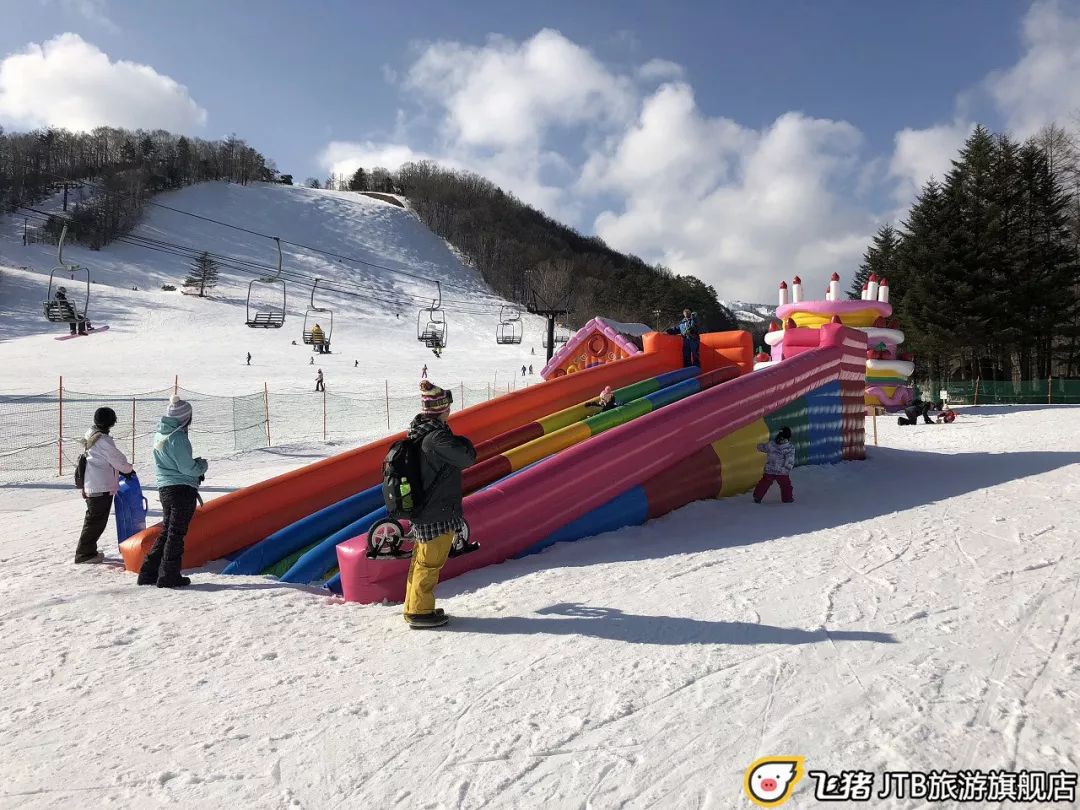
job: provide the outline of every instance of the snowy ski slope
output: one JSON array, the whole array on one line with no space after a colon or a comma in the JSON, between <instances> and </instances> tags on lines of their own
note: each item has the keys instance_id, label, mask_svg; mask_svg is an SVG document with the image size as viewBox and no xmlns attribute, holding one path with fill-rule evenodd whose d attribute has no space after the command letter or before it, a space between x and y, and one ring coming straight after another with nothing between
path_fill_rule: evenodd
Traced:
<instances>
[{"instance_id":1,"label":"snowy ski slope","mask_svg":"<svg viewBox=\"0 0 1080 810\"><path fill-rule=\"evenodd\" d=\"M207 183L155 197L156 203L380 266L374 267L283 245L285 269L310 279L306 284L288 282L288 316L283 329L249 329L245 324L244 301L250 276L225 267L210 301L161 290L162 283L180 286L191 259L118 241L97 252L73 245L65 249L65 260L89 266L92 276L90 319L111 325L109 332L83 339L55 341L67 326L47 323L41 315L49 271L55 264L55 247L39 244L22 247L23 216L0 217L0 392L35 393L53 389L61 373L70 389L88 391L134 392L168 387L177 373L185 387L214 394L254 392L266 382L275 390L305 390L314 386L310 349L301 343L303 320L316 276L359 295L319 295L315 304L334 309L333 354L316 357L332 390L382 389L384 381L413 387L425 362L436 381L482 385L496 376L505 382L523 364L542 367L541 319L525 315L525 339L520 346L496 346L495 332L501 300L492 294L480 277L406 209L357 194L264 184ZM274 267L278 256L272 240L150 205L135 235ZM416 340L417 311L435 296L435 285L404 274L442 280L449 344L441 360ZM34 208L58 210L57 200ZM248 351L254 356L250 368L244 362Z\"/></svg>"}]
</instances>

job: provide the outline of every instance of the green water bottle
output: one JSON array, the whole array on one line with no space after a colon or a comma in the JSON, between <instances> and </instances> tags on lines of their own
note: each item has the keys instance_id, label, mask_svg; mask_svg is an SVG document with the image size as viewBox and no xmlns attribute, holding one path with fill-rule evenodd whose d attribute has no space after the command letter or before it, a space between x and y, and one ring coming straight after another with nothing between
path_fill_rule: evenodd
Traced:
<instances>
[{"instance_id":1,"label":"green water bottle","mask_svg":"<svg viewBox=\"0 0 1080 810\"><path fill-rule=\"evenodd\" d=\"M398 486L402 501L402 508L407 511L412 509L413 503L413 499L411 495L411 486L409 483L407 478L402 478L401 484Z\"/></svg>"}]
</instances>

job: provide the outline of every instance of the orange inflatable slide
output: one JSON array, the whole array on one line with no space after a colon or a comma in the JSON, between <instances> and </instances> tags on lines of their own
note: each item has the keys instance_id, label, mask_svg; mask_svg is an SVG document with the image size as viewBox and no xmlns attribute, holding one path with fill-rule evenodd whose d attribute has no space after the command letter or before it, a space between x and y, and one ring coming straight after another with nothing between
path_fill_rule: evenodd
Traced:
<instances>
[{"instance_id":1,"label":"orange inflatable slide","mask_svg":"<svg viewBox=\"0 0 1080 810\"><path fill-rule=\"evenodd\" d=\"M405 435L401 432L364 446L229 493L198 508L186 538L183 568L196 567L239 551L302 518L379 483L382 462L391 444ZM609 385L618 388L681 367L681 339L657 333L645 335L645 351L639 355L533 386L463 410L449 417L454 430L478 443L587 399ZM752 361L747 333L726 333L743 336L730 346L702 347L703 372L735 361L741 366ZM128 571L137 571L161 530L158 523L121 543L121 553Z\"/></svg>"}]
</instances>

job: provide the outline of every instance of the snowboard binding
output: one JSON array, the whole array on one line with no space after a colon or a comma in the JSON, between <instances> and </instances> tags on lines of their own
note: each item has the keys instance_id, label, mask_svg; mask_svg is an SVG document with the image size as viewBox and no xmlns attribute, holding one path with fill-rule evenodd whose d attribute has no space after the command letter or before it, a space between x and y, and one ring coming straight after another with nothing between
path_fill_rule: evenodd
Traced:
<instances>
[{"instance_id":1,"label":"snowboard binding","mask_svg":"<svg viewBox=\"0 0 1080 810\"><path fill-rule=\"evenodd\" d=\"M411 529L407 533L400 521L390 518L385 518L372 525L367 536L367 558L375 560L382 559L406 559L410 557L417 538ZM470 530L467 521L463 529L455 534L449 556L456 557L478 550L480 545L469 540Z\"/></svg>"}]
</instances>

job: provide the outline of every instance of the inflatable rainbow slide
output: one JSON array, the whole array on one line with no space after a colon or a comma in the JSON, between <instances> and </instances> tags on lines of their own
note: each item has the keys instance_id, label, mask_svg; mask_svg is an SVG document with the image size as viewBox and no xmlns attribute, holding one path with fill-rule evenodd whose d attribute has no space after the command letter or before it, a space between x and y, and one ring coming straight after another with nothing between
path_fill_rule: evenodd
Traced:
<instances>
[{"instance_id":1,"label":"inflatable rainbow slide","mask_svg":"<svg viewBox=\"0 0 1080 810\"><path fill-rule=\"evenodd\" d=\"M451 426L478 445L478 461L465 475L465 515L480 550L448 561L443 579L549 545L643 522L698 499L735 494L750 489L761 473L764 457L754 449L783 423L792 427L800 465L864 458L863 435L866 335L837 323L815 330L815 345L772 367L752 374L753 353L749 335L743 331L702 335L701 368L681 369L681 338L655 333L644 335L642 353L555 379L452 414ZM229 556L231 573L271 573L290 582L324 582L352 601L401 600L408 560L367 558L366 530L384 515L379 490L381 462L396 435L231 493L199 508L186 541L184 567L192 567ZM154 525L121 545L127 569L135 571L161 528ZM608 384L617 389L618 408L600 415L582 405Z\"/></svg>"}]
</instances>

